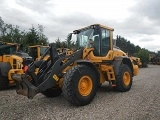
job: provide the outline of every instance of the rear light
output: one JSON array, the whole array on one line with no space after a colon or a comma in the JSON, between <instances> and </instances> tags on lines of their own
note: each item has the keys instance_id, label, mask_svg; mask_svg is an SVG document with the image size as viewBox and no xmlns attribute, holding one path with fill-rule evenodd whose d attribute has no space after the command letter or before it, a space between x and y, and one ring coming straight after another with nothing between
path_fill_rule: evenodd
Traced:
<instances>
[{"instance_id":1,"label":"rear light","mask_svg":"<svg viewBox=\"0 0 160 120\"><path fill-rule=\"evenodd\" d=\"M24 73L25 72L28 70L28 66L26 64L23 69Z\"/></svg>"}]
</instances>

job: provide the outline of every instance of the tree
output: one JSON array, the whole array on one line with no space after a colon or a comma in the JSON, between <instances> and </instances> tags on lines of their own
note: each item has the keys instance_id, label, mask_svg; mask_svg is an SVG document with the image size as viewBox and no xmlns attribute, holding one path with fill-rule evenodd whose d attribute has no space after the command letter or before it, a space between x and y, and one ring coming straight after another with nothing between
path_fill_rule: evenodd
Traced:
<instances>
[{"instance_id":1,"label":"tree","mask_svg":"<svg viewBox=\"0 0 160 120\"><path fill-rule=\"evenodd\" d=\"M57 38L55 45L56 43L56 48L58 48L62 47L62 43L60 41L59 36L58 39Z\"/></svg>"},{"instance_id":2,"label":"tree","mask_svg":"<svg viewBox=\"0 0 160 120\"><path fill-rule=\"evenodd\" d=\"M38 25L38 28L35 28L33 25L32 28L31 27L27 33L26 32L25 39L25 43L24 41L25 46L35 45L39 44L42 45L40 44L44 45L48 45L48 39L43 33L43 26Z\"/></svg>"},{"instance_id":3,"label":"tree","mask_svg":"<svg viewBox=\"0 0 160 120\"><path fill-rule=\"evenodd\" d=\"M11 24L7 24L3 21L1 17L0 18L0 40L5 42L9 42L23 44L24 48L28 46L29 45L34 45L39 44L48 45L48 38L44 35L43 30L44 32L44 27L42 25L38 25L38 26L36 29L33 25L31 29L30 27L29 30L30 31L20 30L19 26L15 26Z\"/></svg>"},{"instance_id":4,"label":"tree","mask_svg":"<svg viewBox=\"0 0 160 120\"><path fill-rule=\"evenodd\" d=\"M0 38L4 33L4 29L3 31L4 27L4 22L0 16Z\"/></svg>"},{"instance_id":5,"label":"tree","mask_svg":"<svg viewBox=\"0 0 160 120\"><path fill-rule=\"evenodd\" d=\"M136 46L135 47L135 53L136 53L142 48L138 45Z\"/></svg>"},{"instance_id":6,"label":"tree","mask_svg":"<svg viewBox=\"0 0 160 120\"><path fill-rule=\"evenodd\" d=\"M20 43L22 42L24 37L22 36L24 36L24 32L18 29L20 28L17 26L11 25L13 24L8 24L4 23L4 22L0 16L0 40L3 41L7 42Z\"/></svg>"},{"instance_id":7,"label":"tree","mask_svg":"<svg viewBox=\"0 0 160 120\"><path fill-rule=\"evenodd\" d=\"M72 45L72 40L67 37L66 40L67 48L71 49Z\"/></svg>"},{"instance_id":8,"label":"tree","mask_svg":"<svg viewBox=\"0 0 160 120\"><path fill-rule=\"evenodd\" d=\"M149 61L149 51L144 48L143 48L139 50L137 54L137 58L138 56L140 58L142 63L142 67L147 67L147 65Z\"/></svg>"}]
</instances>

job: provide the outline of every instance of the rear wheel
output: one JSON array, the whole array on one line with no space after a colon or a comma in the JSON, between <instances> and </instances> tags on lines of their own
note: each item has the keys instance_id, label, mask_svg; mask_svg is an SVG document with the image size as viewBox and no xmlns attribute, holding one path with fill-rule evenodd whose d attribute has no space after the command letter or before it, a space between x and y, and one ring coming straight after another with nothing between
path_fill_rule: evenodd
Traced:
<instances>
[{"instance_id":1,"label":"rear wheel","mask_svg":"<svg viewBox=\"0 0 160 120\"><path fill-rule=\"evenodd\" d=\"M1 75L0 76L0 90L2 90L7 89L9 85L9 81L8 78Z\"/></svg>"},{"instance_id":2,"label":"rear wheel","mask_svg":"<svg viewBox=\"0 0 160 120\"><path fill-rule=\"evenodd\" d=\"M42 94L46 96L47 97L56 97L60 95L61 95L62 91L62 89L58 87L54 88L50 88L42 92Z\"/></svg>"},{"instance_id":3,"label":"rear wheel","mask_svg":"<svg viewBox=\"0 0 160 120\"><path fill-rule=\"evenodd\" d=\"M127 66L129 65L122 64L119 69L119 73L118 73L116 81L116 85L115 89L118 91L123 92L129 91L132 85L132 76L131 69Z\"/></svg>"},{"instance_id":4,"label":"rear wheel","mask_svg":"<svg viewBox=\"0 0 160 120\"><path fill-rule=\"evenodd\" d=\"M95 97L98 85L98 81L97 83L95 72L90 67L83 65L73 66L69 71L68 70L64 78L62 86L62 90L66 99L71 103L74 105L79 106L85 105L90 103L94 98Z\"/></svg>"}]
</instances>

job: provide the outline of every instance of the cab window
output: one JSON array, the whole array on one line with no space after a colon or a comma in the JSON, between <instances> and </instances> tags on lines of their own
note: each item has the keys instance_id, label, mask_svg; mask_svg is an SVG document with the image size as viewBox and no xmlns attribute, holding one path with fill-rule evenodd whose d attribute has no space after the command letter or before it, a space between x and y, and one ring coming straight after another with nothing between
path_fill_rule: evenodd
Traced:
<instances>
[{"instance_id":1,"label":"cab window","mask_svg":"<svg viewBox=\"0 0 160 120\"><path fill-rule=\"evenodd\" d=\"M42 56L46 51L47 47L40 47L40 56Z\"/></svg>"},{"instance_id":2,"label":"cab window","mask_svg":"<svg viewBox=\"0 0 160 120\"><path fill-rule=\"evenodd\" d=\"M35 61L37 57L38 58L37 52L37 48L33 47L29 48L29 54Z\"/></svg>"}]
</instances>

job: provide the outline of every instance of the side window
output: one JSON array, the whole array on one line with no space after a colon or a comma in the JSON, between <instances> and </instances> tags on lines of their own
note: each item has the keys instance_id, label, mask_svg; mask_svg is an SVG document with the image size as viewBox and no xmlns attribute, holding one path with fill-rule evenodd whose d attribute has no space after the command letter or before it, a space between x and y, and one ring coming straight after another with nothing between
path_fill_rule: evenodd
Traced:
<instances>
[{"instance_id":1,"label":"side window","mask_svg":"<svg viewBox=\"0 0 160 120\"><path fill-rule=\"evenodd\" d=\"M10 48L10 54L12 54L16 52L16 46L14 46Z\"/></svg>"},{"instance_id":2,"label":"side window","mask_svg":"<svg viewBox=\"0 0 160 120\"><path fill-rule=\"evenodd\" d=\"M46 51L47 47L40 47L40 56L42 56Z\"/></svg>"},{"instance_id":3,"label":"side window","mask_svg":"<svg viewBox=\"0 0 160 120\"><path fill-rule=\"evenodd\" d=\"M37 53L37 48L35 47L31 48L29 48L29 54L35 61L38 56Z\"/></svg>"},{"instance_id":4,"label":"side window","mask_svg":"<svg viewBox=\"0 0 160 120\"><path fill-rule=\"evenodd\" d=\"M109 50L110 46L110 37L109 30L103 29L102 30L102 44L101 42L102 45L101 50L101 54L102 56L106 56Z\"/></svg>"}]
</instances>

